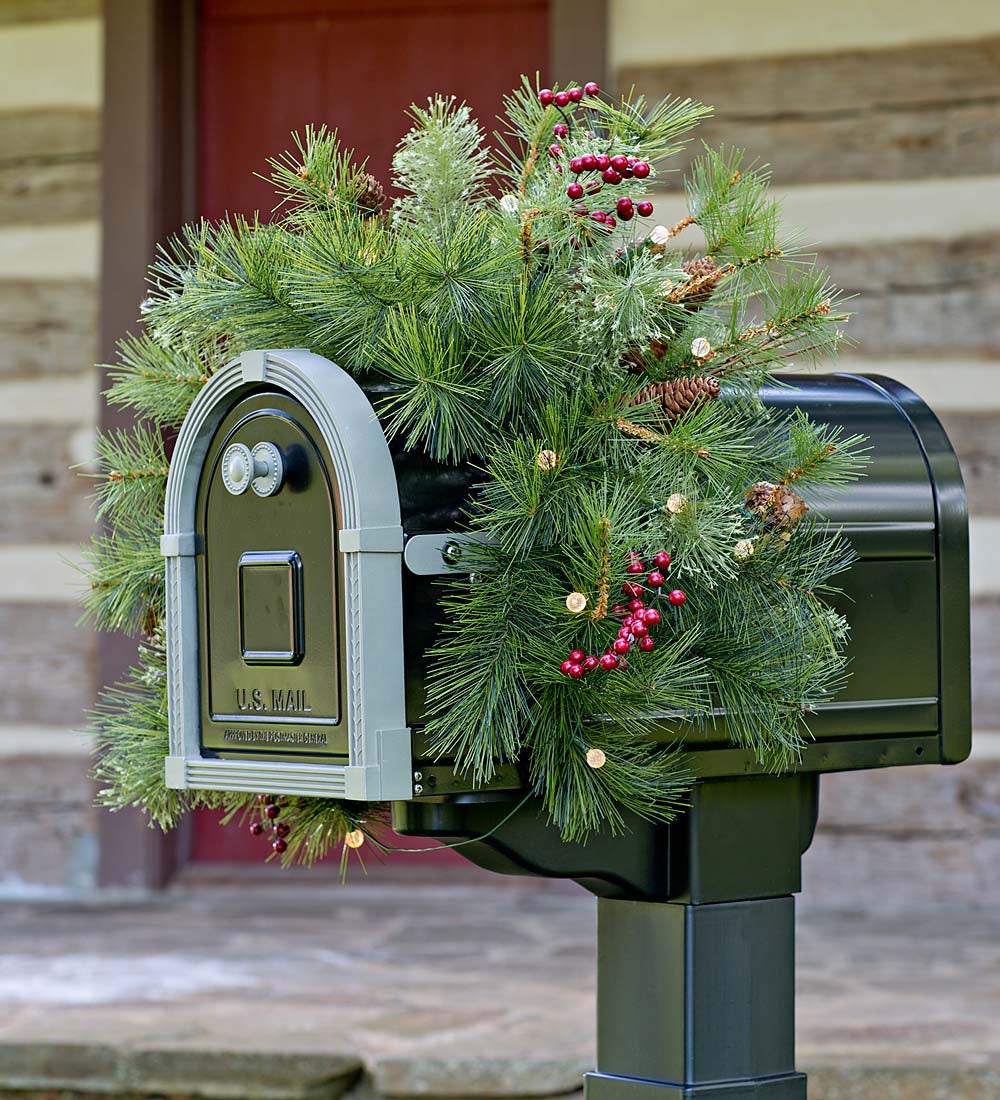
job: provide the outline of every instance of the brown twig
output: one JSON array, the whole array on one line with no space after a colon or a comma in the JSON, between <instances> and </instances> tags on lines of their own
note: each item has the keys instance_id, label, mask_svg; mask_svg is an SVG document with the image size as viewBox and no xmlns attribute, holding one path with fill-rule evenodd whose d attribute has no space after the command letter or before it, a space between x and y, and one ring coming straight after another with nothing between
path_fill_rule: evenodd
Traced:
<instances>
[{"instance_id":1,"label":"brown twig","mask_svg":"<svg viewBox=\"0 0 1000 1100\"><path fill-rule=\"evenodd\" d=\"M168 476L169 471L167 466L153 467L142 470L135 470L125 471L111 470L107 476L108 480L114 482L122 482L128 479L135 480L147 478L156 478Z\"/></svg>"}]
</instances>

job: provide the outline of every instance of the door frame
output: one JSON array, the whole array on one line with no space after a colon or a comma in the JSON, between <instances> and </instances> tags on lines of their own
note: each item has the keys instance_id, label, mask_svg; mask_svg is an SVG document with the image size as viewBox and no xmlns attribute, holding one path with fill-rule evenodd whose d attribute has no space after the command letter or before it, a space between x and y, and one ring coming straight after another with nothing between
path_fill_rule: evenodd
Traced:
<instances>
[{"instance_id":1,"label":"door frame","mask_svg":"<svg viewBox=\"0 0 1000 1100\"><path fill-rule=\"evenodd\" d=\"M113 362L118 338L137 327L137 313L147 267L158 243L197 216L197 0L104 0L104 89L101 206L102 257L100 283L99 351L102 362ZM98 886L161 889L187 861L188 837L183 827L167 835L150 828L140 811L98 812ZM585 79L606 83L608 0L549 0L550 69ZM135 658L135 641L122 635L99 636L98 687L119 680ZM101 400L100 429L125 426L130 420L128 413Z\"/></svg>"}]
</instances>

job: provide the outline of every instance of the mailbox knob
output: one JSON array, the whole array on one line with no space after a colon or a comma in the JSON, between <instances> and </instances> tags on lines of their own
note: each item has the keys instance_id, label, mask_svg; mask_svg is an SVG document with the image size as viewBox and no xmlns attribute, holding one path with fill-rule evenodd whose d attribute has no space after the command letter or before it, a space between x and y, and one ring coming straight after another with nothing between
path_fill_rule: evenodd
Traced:
<instances>
[{"instance_id":1,"label":"mailbox knob","mask_svg":"<svg viewBox=\"0 0 1000 1100\"><path fill-rule=\"evenodd\" d=\"M226 450L223 456L221 471L222 480L228 492L234 495L242 495L250 486L258 496L265 497L275 494L281 486L284 472L281 452L273 443L262 442L255 445L253 450L241 443L233 443Z\"/></svg>"}]
</instances>

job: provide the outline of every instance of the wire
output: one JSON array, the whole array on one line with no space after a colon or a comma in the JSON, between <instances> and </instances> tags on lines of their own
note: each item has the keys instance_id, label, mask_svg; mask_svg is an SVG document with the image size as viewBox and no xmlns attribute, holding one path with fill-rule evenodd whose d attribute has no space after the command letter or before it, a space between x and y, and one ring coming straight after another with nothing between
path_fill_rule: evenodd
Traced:
<instances>
[{"instance_id":1,"label":"wire","mask_svg":"<svg viewBox=\"0 0 1000 1100\"><path fill-rule=\"evenodd\" d=\"M488 831L478 836L447 844L441 843L435 848L407 848L387 846L378 841L376 843L380 850L386 853L413 854L437 850L458 848L469 844L481 842L494 834L504 825L532 798L534 793L529 791L521 801L503 818Z\"/></svg>"}]
</instances>

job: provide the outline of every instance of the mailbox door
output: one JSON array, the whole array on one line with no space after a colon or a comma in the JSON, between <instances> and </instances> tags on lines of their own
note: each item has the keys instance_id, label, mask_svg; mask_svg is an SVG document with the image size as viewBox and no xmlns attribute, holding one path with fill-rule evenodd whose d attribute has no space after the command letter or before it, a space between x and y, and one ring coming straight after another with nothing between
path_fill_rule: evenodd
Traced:
<instances>
[{"instance_id":1,"label":"mailbox door","mask_svg":"<svg viewBox=\"0 0 1000 1100\"><path fill-rule=\"evenodd\" d=\"M401 561L403 541L397 485L390 451L371 405L358 384L336 364L304 350L250 351L215 372L191 407L178 437L168 479L162 551L167 558L167 642L170 751L165 772L168 787L310 795L369 801L408 798L412 792L410 733L405 721Z\"/></svg>"},{"instance_id":2,"label":"mailbox door","mask_svg":"<svg viewBox=\"0 0 1000 1100\"><path fill-rule=\"evenodd\" d=\"M337 550L338 506L330 474L332 464L315 423L298 402L274 390L250 394L233 407L218 428L208 450L199 490L197 534L203 551L198 574L201 638L201 747L204 756L323 759L348 756L348 729L342 701L345 673L343 653L342 569ZM275 495L261 496L253 490L234 493L225 485L224 458L239 443L252 451L264 441L277 447L283 458L283 482Z\"/></svg>"}]
</instances>

